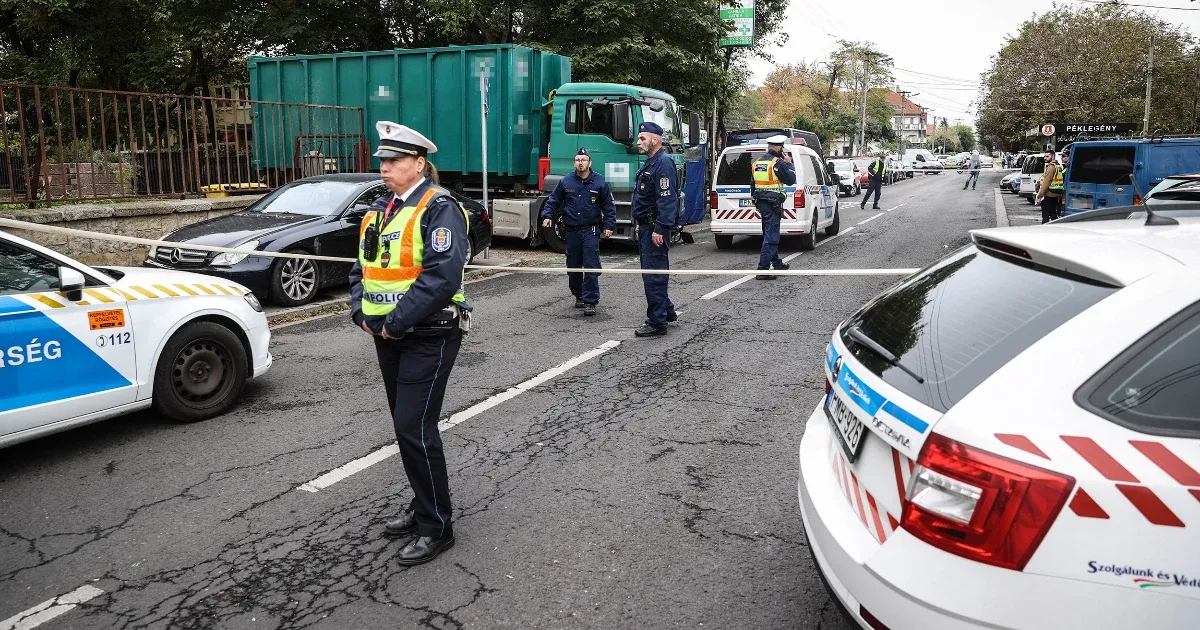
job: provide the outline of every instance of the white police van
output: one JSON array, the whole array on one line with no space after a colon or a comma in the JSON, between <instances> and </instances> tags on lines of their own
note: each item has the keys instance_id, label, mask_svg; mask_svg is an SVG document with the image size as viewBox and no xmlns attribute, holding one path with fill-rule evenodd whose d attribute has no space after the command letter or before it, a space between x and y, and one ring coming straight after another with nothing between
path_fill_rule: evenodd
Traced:
<instances>
[{"instance_id":1,"label":"white police van","mask_svg":"<svg viewBox=\"0 0 1200 630\"><path fill-rule=\"evenodd\" d=\"M781 236L799 235L802 250L811 250L815 245L818 231L823 229L827 236L836 235L840 229L840 220L836 185L815 151L799 144L784 145L784 150L790 153L797 175L796 185L786 187L780 231ZM761 217L751 197L752 164L767 152L766 144L748 144L726 148L719 157L714 176L715 188L710 194L711 228L718 249L729 249L736 235L762 235Z\"/></svg>"},{"instance_id":2,"label":"white police van","mask_svg":"<svg viewBox=\"0 0 1200 630\"><path fill-rule=\"evenodd\" d=\"M246 380L264 374L272 364L267 321L257 300L245 287L218 278L176 271L135 268L92 268L25 240L0 231L0 447L151 406L172 420L189 423L221 414L235 402Z\"/></svg>"}]
</instances>

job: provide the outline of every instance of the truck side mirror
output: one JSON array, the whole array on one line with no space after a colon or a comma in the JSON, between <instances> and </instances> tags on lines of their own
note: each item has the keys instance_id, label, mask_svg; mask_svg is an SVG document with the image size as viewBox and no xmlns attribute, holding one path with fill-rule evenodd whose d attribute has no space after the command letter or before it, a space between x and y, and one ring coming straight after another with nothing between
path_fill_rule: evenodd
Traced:
<instances>
[{"instance_id":1,"label":"truck side mirror","mask_svg":"<svg viewBox=\"0 0 1200 630\"><path fill-rule=\"evenodd\" d=\"M613 103L613 132L614 140L627 144L631 143L634 139L633 132L631 125L630 104L626 102Z\"/></svg>"},{"instance_id":2,"label":"truck side mirror","mask_svg":"<svg viewBox=\"0 0 1200 630\"><path fill-rule=\"evenodd\" d=\"M78 301L82 299L82 291L85 287L86 281L82 273L72 268L64 266L60 266L58 270L59 289L69 301Z\"/></svg>"},{"instance_id":3,"label":"truck side mirror","mask_svg":"<svg viewBox=\"0 0 1200 630\"><path fill-rule=\"evenodd\" d=\"M689 146L700 146L700 120L698 114L694 112L691 112L688 119Z\"/></svg>"}]
</instances>

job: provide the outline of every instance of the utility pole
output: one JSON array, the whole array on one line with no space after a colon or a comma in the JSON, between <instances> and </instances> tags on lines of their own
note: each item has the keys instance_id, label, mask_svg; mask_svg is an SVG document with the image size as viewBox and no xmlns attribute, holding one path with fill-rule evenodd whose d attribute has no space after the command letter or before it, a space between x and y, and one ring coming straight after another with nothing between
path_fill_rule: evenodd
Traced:
<instances>
[{"instance_id":1,"label":"utility pole","mask_svg":"<svg viewBox=\"0 0 1200 630\"><path fill-rule=\"evenodd\" d=\"M1154 71L1154 35L1152 34L1150 38L1149 59L1148 69L1146 77L1146 87L1145 106L1142 137L1147 137L1149 133L1152 87Z\"/></svg>"},{"instance_id":2,"label":"utility pole","mask_svg":"<svg viewBox=\"0 0 1200 630\"><path fill-rule=\"evenodd\" d=\"M1197 104L1200 99L1200 65L1197 65L1197 72L1196 87L1194 93L1193 102L1192 123L1191 132L1194 136L1196 132L1197 118Z\"/></svg>"},{"instance_id":3,"label":"utility pole","mask_svg":"<svg viewBox=\"0 0 1200 630\"><path fill-rule=\"evenodd\" d=\"M866 154L865 138L866 118L866 102L868 90L868 86L866 64L866 59L863 63L861 81L862 79L861 112L861 119L859 139L859 154Z\"/></svg>"}]
</instances>

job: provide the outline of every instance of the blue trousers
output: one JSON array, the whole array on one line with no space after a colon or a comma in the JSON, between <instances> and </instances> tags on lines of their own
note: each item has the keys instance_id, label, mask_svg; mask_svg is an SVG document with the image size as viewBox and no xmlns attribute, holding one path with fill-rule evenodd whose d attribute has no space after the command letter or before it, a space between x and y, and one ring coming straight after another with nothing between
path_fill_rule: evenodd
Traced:
<instances>
[{"instance_id":1,"label":"blue trousers","mask_svg":"<svg viewBox=\"0 0 1200 630\"><path fill-rule=\"evenodd\" d=\"M875 195L874 206L878 206L881 194L882 183L882 179L871 179L869 181L867 190L861 203L862 206L865 206L871 198L873 192Z\"/></svg>"},{"instance_id":2,"label":"blue trousers","mask_svg":"<svg viewBox=\"0 0 1200 630\"><path fill-rule=\"evenodd\" d=\"M763 199L756 199L755 206L761 216L763 239L758 266L758 270L768 270L773 264L777 270L782 268L783 262L778 255L780 236L781 208L779 204Z\"/></svg>"},{"instance_id":3,"label":"blue trousers","mask_svg":"<svg viewBox=\"0 0 1200 630\"><path fill-rule=\"evenodd\" d=\"M568 268L576 268L601 269L601 264L599 253L599 229L594 226L587 229L565 232L566 242L566 263ZM600 300L598 279L599 273L570 272L568 276L569 287L573 295L589 304L596 304Z\"/></svg>"},{"instance_id":4,"label":"blue trousers","mask_svg":"<svg viewBox=\"0 0 1200 630\"><path fill-rule=\"evenodd\" d=\"M964 185L964 191L969 184L973 190L974 189L979 177L979 171L975 170L969 172L967 181Z\"/></svg>"},{"instance_id":5,"label":"blue trousers","mask_svg":"<svg viewBox=\"0 0 1200 630\"><path fill-rule=\"evenodd\" d=\"M644 274L642 278L647 302L647 325L657 328L665 328L667 324L667 316L676 312L668 296L668 288L669 276L658 274ZM640 225L637 227L640 253L640 265L642 269L657 269L666 270L670 268L669 259L670 235L664 236L662 246L657 246L652 242L653 225Z\"/></svg>"}]
</instances>

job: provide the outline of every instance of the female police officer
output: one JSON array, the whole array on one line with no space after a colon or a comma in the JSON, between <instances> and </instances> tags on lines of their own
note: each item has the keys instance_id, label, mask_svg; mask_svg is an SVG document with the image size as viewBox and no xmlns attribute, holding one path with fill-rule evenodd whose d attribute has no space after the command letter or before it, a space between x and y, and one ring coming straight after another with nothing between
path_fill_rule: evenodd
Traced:
<instances>
[{"instance_id":1,"label":"female police officer","mask_svg":"<svg viewBox=\"0 0 1200 630\"><path fill-rule=\"evenodd\" d=\"M379 122L376 127L382 141L374 155L380 158L383 183L394 193L377 201L362 221L359 260L350 274L352 318L356 325L372 335L405 471L414 496L405 515L386 524L386 534L398 536L419 535L399 553L400 565L428 563L454 544L447 470L438 423L445 391L470 315L462 287L468 235L468 214L449 193L427 180L427 155L437 150L434 144L418 132L393 122Z\"/></svg>"}]
</instances>

